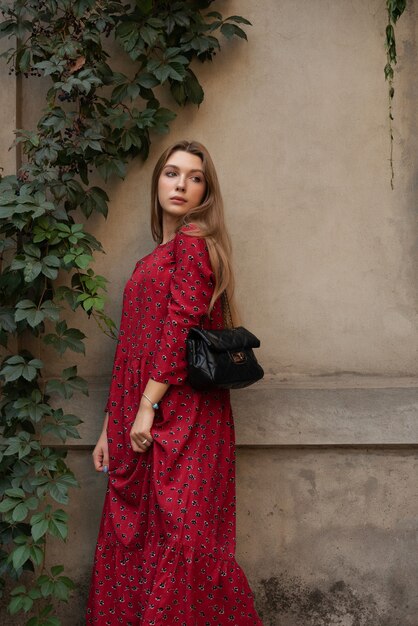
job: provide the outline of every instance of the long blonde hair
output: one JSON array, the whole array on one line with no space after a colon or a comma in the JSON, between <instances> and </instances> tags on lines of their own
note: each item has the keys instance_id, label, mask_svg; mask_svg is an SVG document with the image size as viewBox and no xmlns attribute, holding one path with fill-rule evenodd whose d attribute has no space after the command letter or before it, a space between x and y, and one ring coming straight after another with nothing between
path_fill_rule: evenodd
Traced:
<instances>
[{"instance_id":1,"label":"long blonde hair","mask_svg":"<svg viewBox=\"0 0 418 626\"><path fill-rule=\"evenodd\" d=\"M234 325L239 324L239 316L234 296L234 277L231 259L232 255L230 238L225 223L223 202L218 179L214 165L209 153L205 146L198 142L182 140L173 144L165 150L157 162L153 171L151 189L151 229L154 240L158 243L162 243L163 235L163 211L158 198L158 184L161 173L170 156L177 151L184 151L198 156L201 160L206 183L206 193L201 203L189 211L180 221L177 230L183 225L192 223L198 228L189 234L206 238L211 263L215 278L215 288L209 306L209 314L213 308L215 302L222 293L226 291Z\"/></svg>"}]
</instances>

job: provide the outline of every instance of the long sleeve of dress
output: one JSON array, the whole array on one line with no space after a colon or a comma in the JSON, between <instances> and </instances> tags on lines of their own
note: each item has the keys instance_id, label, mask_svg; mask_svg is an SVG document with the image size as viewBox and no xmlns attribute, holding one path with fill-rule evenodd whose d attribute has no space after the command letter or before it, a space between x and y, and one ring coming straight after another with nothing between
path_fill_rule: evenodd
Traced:
<instances>
[{"instance_id":1,"label":"long sleeve of dress","mask_svg":"<svg viewBox=\"0 0 418 626\"><path fill-rule=\"evenodd\" d=\"M187 377L187 364L186 341L190 327L199 325L202 317L208 312L208 308L214 289L214 276L205 239L185 234L181 230L176 236L174 243L175 264L170 283L170 299L162 334L154 360L151 377L155 381L167 384L181 385ZM192 229L191 224L183 230Z\"/></svg>"}]
</instances>

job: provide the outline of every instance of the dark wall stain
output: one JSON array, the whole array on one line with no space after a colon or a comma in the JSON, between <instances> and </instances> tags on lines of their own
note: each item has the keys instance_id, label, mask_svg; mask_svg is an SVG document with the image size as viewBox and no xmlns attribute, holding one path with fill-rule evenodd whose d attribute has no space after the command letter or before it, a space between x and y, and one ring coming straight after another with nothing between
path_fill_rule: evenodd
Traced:
<instances>
[{"instance_id":1,"label":"dark wall stain","mask_svg":"<svg viewBox=\"0 0 418 626\"><path fill-rule=\"evenodd\" d=\"M353 589L342 580L336 581L326 589L321 589L317 586L311 587L300 578L282 575L260 580L256 593L257 608L265 626L388 626L387 616L380 612L371 594Z\"/></svg>"}]
</instances>

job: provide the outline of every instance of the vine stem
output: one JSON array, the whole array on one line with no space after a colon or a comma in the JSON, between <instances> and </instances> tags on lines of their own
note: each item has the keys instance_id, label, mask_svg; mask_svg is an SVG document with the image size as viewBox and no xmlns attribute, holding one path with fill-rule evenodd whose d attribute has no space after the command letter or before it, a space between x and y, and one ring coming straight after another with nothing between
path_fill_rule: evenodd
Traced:
<instances>
[{"instance_id":1,"label":"vine stem","mask_svg":"<svg viewBox=\"0 0 418 626\"><path fill-rule=\"evenodd\" d=\"M387 7L388 21L386 29L386 50L387 62L385 70L386 79L388 82L388 106L389 128L389 135L390 145L389 149L390 181L391 189L394 190L394 177L393 154L393 144L394 140L393 131L393 102L394 92L393 79L394 73L392 65L392 62L396 64L396 46L392 22L392 14L389 0L387 3Z\"/></svg>"},{"instance_id":2,"label":"vine stem","mask_svg":"<svg viewBox=\"0 0 418 626\"><path fill-rule=\"evenodd\" d=\"M393 67L397 62L397 54L394 28L399 18L404 12L406 8L407 0L386 0L387 13L388 19L386 29L386 56L385 77L388 82L389 87L388 92L389 101L388 106L389 123L390 145L389 161L391 174L390 184L392 191L394 188L394 176L393 153L394 136L393 131L393 109L394 87L394 71Z\"/></svg>"},{"instance_id":3,"label":"vine stem","mask_svg":"<svg viewBox=\"0 0 418 626\"><path fill-rule=\"evenodd\" d=\"M394 176L393 153L393 146L394 142L393 127L392 103L393 97L393 93L392 80L389 83L389 95L388 93L389 103L388 107L389 111L389 130L390 140L389 159L390 171L391 175L390 180L391 189L394 190Z\"/></svg>"}]
</instances>

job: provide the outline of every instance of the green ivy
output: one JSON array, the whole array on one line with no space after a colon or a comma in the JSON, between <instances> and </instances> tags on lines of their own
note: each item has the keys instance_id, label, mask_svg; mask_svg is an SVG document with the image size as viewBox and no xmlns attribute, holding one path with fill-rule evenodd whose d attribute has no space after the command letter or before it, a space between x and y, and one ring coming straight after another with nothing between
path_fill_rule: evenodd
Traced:
<instances>
[{"instance_id":1,"label":"green ivy","mask_svg":"<svg viewBox=\"0 0 418 626\"><path fill-rule=\"evenodd\" d=\"M59 626L55 605L68 599L75 586L59 564L46 568L45 555L49 536L65 541L68 534L68 515L62 507L68 504L70 489L79 484L67 463L65 448L48 444L53 439L62 444L79 436L80 417L66 413L59 403L77 393L88 394L87 383L78 375L76 365L67 367L46 378L41 346L53 347L61 357L69 352L85 354L85 335L70 323L72 312L82 309L109 335L115 337L115 325L104 312L107 279L90 268L95 253L103 251L101 243L76 218L81 213L87 221L95 212L107 217L109 197L101 187L90 184L91 173L97 173L106 181L115 176L124 178L128 161L136 156L146 160L154 133L167 133L176 112L161 106L158 98L161 88L169 91L176 105L201 104L205 95L196 74L197 61L211 61L220 50L219 35L227 39L247 37L242 27L251 24L241 16L224 17L218 12L208 10L213 0L138 0L127 5L118 0L103 2L96 0L19 0L0 2L3 17L0 33L14 44L3 56L13 72L22 76L49 77L44 109L35 130L19 129L15 135L22 159L16 175L0 178L0 344L5 354L0 370L2 384L0 466L0 540L0 574L3 587L7 581L18 581L10 594L8 607L11 614L23 613L26 626ZM114 70L105 42L110 36L126 56L126 73ZM18 582L25 572L25 586Z\"/></svg>"}]
</instances>

